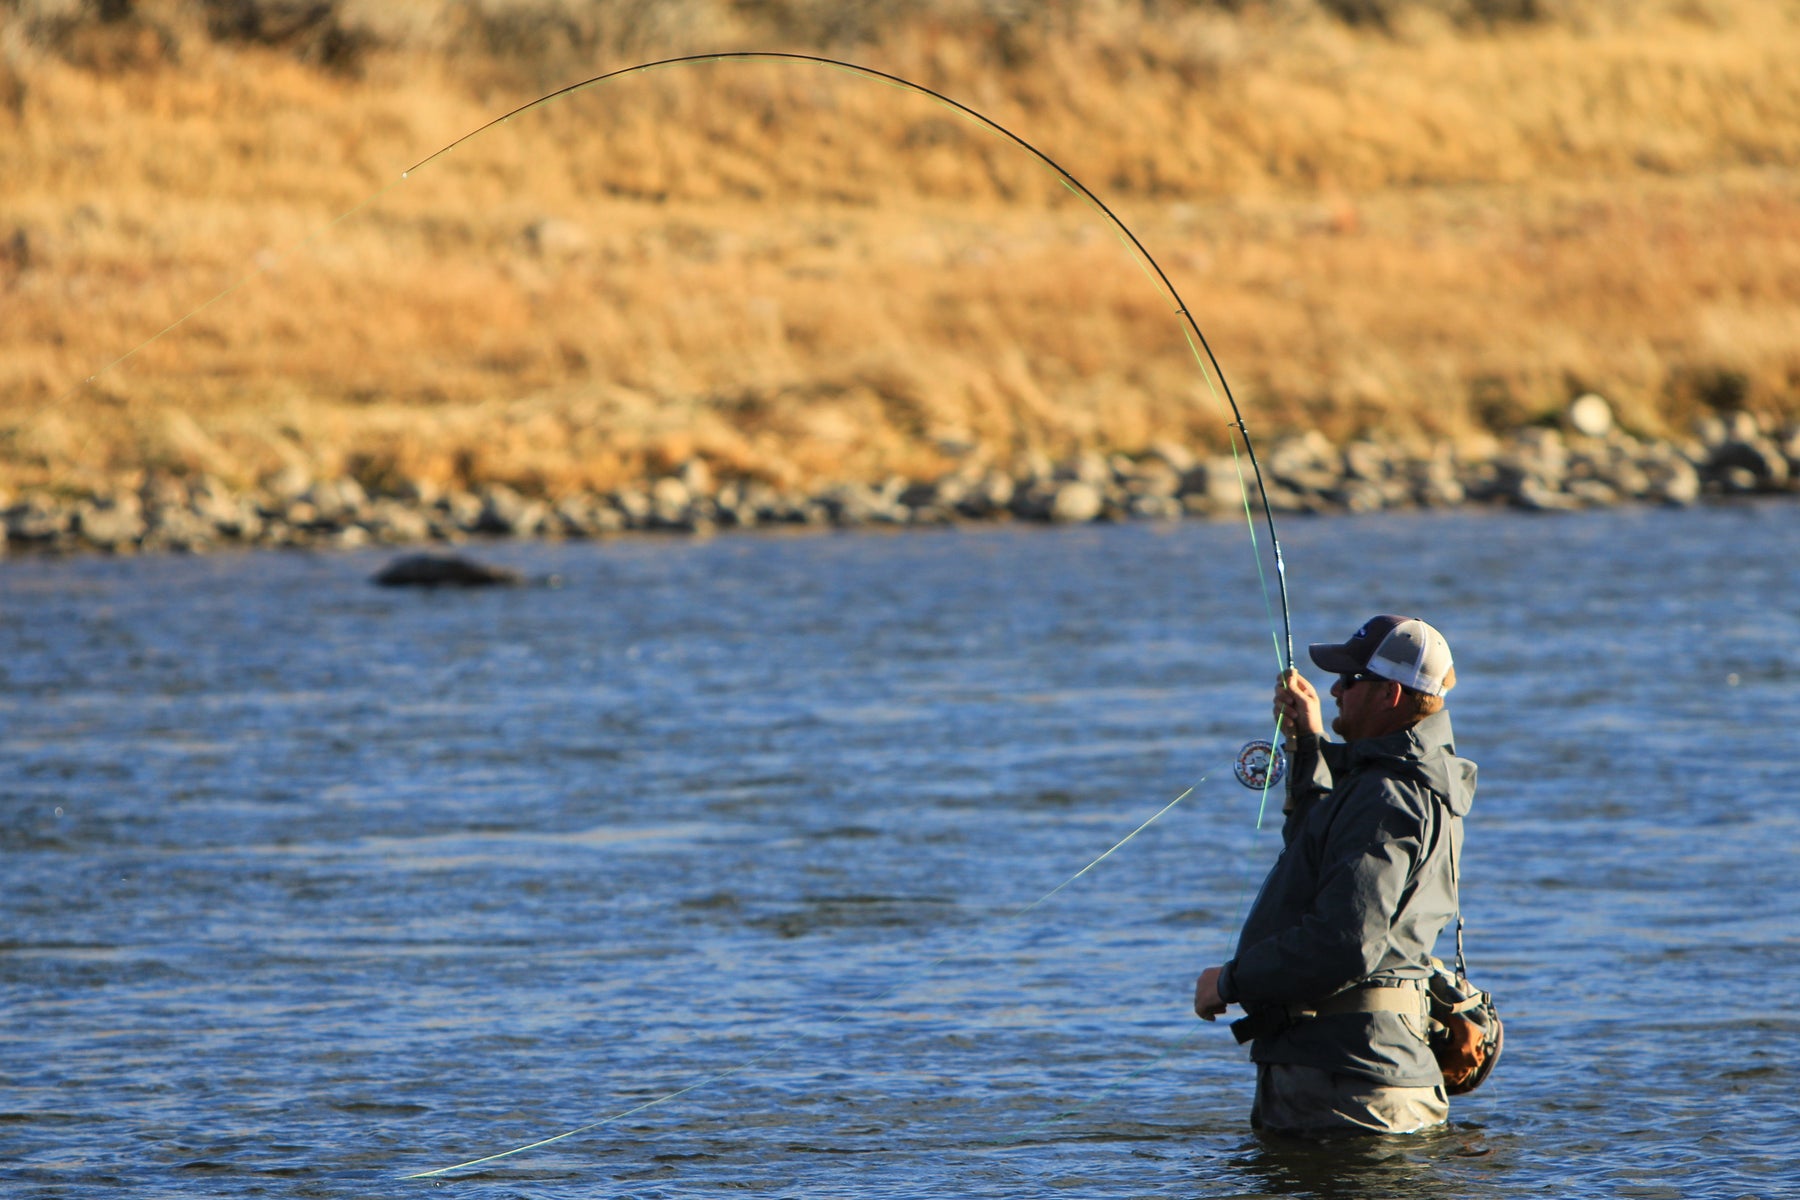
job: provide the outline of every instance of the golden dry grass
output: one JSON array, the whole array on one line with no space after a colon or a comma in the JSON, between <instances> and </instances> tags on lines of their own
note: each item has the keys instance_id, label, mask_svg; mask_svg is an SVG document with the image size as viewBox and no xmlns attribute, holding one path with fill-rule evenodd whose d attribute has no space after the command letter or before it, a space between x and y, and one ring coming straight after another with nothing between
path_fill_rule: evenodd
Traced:
<instances>
[{"instance_id":1,"label":"golden dry grass","mask_svg":"<svg viewBox=\"0 0 1800 1200\"><path fill-rule=\"evenodd\" d=\"M500 126L402 182L398 170L556 81L619 65L617 57L576 66L566 44L505 56L443 34L444 4L376 7L352 73L283 47L213 39L188 6L143 4L123 22L49 21L53 4L0 11L0 485L85 490L160 467L247 482L289 463L382 481L497 479L549 492L607 485L702 454L721 469L796 484L941 471L960 458L1144 447L1163 438L1222 448L1226 427L1166 298L1099 218L1026 154L924 98L821 67L717 62L641 74L565 98ZM1790 68L1800 12L1775 0L1584 8L1558 21L1471 31L1402 5L1384 33L1281 8L1234 16L1090 0L998 33L976 7L882 26L847 56L945 90L1029 137L1114 206L1166 268L1219 353L1255 431L1467 440L1557 411L1577 391L1600 390L1644 433L1679 429L1705 404L1800 413L1800 73ZM695 1L690 25L643 34L633 54L747 44L766 30Z\"/></svg>"}]
</instances>

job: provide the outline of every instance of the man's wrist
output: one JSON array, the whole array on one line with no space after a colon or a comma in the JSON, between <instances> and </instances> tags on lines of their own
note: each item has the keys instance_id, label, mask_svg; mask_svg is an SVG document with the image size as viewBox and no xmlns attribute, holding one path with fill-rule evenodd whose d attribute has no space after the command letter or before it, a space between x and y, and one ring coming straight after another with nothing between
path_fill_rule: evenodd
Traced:
<instances>
[{"instance_id":1,"label":"man's wrist","mask_svg":"<svg viewBox=\"0 0 1800 1200\"><path fill-rule=\"evenodd\" d=\"M1227 1004L1236 1003L1236 993L1232 978L1235 959L1222 965L1216 983L1216 990L1221 1001Z\"/></svg>"}]
</instances>

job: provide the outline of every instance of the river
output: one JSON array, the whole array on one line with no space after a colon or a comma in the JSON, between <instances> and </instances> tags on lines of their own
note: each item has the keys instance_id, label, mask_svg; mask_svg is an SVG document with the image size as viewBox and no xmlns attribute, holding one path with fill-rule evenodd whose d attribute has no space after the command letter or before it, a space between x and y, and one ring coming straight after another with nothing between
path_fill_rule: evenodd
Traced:
<instances>
[{"instance_id":1,"label":"river","mask_svg":"<svg viewBox=\"0 0 1800 1200\"><path fill-rule=\"evenodd\" d=\"M385 552L15 560L0 566L0 755L4 755L0 1191L9 1196L920 1197L1769 1197L1800 1194L1795 1164L1800 806L1800 519L1791 503L1542 516L1473 512L1291 520L1283 525L1298 641L1339 640L1378 610L1427 616L1456 649L1458 748L1483 769L1462 867L1471 966L1508 1018L1508 1051L1492 1079L1433 1137L1320 1147L1256 1139L1246 1125L1253 1071L1225 1029L1191 1016L1192 977L1223 956L1280 835L1229 770L1238 745L1264 734L1277 651L1244 525L1199 524L493 545L473 552L561 585L432 594L371 587ZM428 1179L403 1178L578 1130L542 1147ZM1096 859L1191 787L1192 792L1102 861Z\"/></svg>"}]
</instances>

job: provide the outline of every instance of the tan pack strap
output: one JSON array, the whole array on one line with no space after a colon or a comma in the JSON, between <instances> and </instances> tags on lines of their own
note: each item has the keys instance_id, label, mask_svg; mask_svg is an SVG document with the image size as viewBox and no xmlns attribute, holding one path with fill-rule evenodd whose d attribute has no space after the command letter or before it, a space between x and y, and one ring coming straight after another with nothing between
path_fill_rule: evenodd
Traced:
<instances>
[{"instance_id":1,"label":"tan pack strap","mask_svg":"<svg viewBox=\"0 0 1800 1200\"><path fill-rule=\"evenodd\" d=\"M1364 986L1342 992L1312 1006L1295 1005L1289 1008L1290 1016L1297 1019L1352 1013L1391 1012L1420 1016L1428 1011L1422 981L1404 980L1390 986Z\"/></svg>"},{"instance_id":2,"label":"tan pack strap","mask_svg":"<svg viewBox=\"0 0 1800 1200\"><path fill-rule=\"evenodd\" d=\"M1464 952L1464 922L1460 909L1460 882L1455 850L1454 827L1449 823L1456 818L1446 804L1440 804L1440 826L1443 830L1449 853L1452 891L1456 898L1455 927L1456 971L1458 978L1467 979L1467 970Z\"/></svg>"}]
</instances>

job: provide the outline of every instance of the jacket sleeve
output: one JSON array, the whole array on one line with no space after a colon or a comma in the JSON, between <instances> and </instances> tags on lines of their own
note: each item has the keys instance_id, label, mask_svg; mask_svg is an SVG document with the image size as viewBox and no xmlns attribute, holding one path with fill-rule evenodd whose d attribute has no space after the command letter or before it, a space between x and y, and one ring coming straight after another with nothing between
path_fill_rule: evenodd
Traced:
<instances>
[{"instance_id":1,"label":"jacket sleeve","mask_svg":"<svg viewBox=\"0 0 1800 1200\"><path fill-rule=\"evenodd\" d=\"M1286 817L1283 828L1284 845L1292 841L1295 832L1316 803L1331 791L1334 778L1330 759L1337 756L1331 752L1342 748L1326 742L1318 734L1296 734L1288 743L1290 758L1286 800L1282 809Z\"/></svg>"},{"instance_id":2,"label":"jacket sleeve","mask_svg":"<svg viewBox=\"0 0 1800 1200\"><path fill-rule=\"evenodd\" d=\"M1319 886L1311 908L1297 924L1241 950L1231 964L1231 987L1238 1001L1250 1007L1268 1003L1300 1003L1321 999L1367 976L1380 964L1390 946L1389 929L1412 885L1415 873L1430 844L1429 818L1413 798L1381 780L1365 778L1353 782L1319 851ZM1287 853L1304 853L1305 845L1290 845Z\"/></svg>"}]
</instances>

